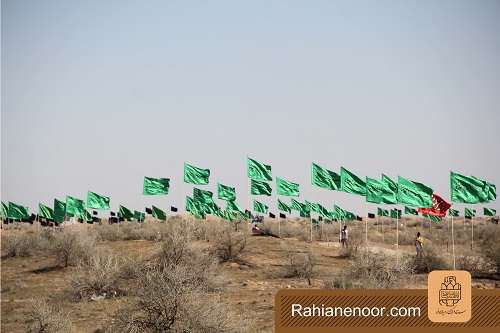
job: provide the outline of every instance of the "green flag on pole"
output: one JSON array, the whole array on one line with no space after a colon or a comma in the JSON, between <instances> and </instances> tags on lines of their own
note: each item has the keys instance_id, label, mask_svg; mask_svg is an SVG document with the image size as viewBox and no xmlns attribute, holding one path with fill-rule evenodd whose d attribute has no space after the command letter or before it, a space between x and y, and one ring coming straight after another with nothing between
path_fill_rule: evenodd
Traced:
<instances>
[{"instance_id":1,"label":"green flag on pole","mask_svg":"<svg viewBox=\"0 0 500 333\"><path fill-rule=\"evenodd\" d=\"M291 213L291 207L282 201L278 198L278 202L277 207L278 205L278 210L281 211Z\"/></svg>"},{"instance_id":2,"label":"green flag on pole","mask_svg":"<svg viewBox=\"0 0 500 333\"><path fill-rule=\"evenodd\" d=\"M166 221L167 217L165 212L157 207L153 205L152 208L152 216L160 220L165 221Z\"/></svg>"},{"instance_id":3,"label":"green flag on pole","mask_svg":"<svg viewBox=\"0 0 500 333\"><path fill-rule=\"evenodd\" d=\"M118 216L124 219L129 220L133 219L134 217L134 213L129 209L124 206L120 205L119 207Z\"/></svg>"},{"instance_id":4,"label":"green flag on pole","mask_svg":"<svg viewBox=\"0 0 500 333\"><path fill-rule=\"evenodd\" d=\"M416 209L409 207L405 206L405 214L410 215L418 215L418 211Z\"/></svg>"},{"instance_id":5,"label":"green flag on pole","mask_svg":"<svg viewBox=\"0 0 500 333\"><path fill-rule=\"evenodd\" d=\"M244 214L244 212L242 208L234 201L228 201L227 203L226 210L239 212Z\"/></svg>"},{"instance_id":6,"label":"green flag on pole","mask_svg":"<svg viewBox=\"0 0 500 333\"><path fill-rule=\"evenodd\" d=\"M485 216L496 216L496 210L494 209L484 207L484 211L483 212Z\"/></svg>"},{"instance_id":7,"label":"green flag on pole","mask_svg":"<svg viewBox=\"0 0 500 333\"><path fill-rule=\"evenodd\" d=\"M256 200L254 200L253 203L253 210L260 213L265 214L267 214L268 210L268 206L263 203Z\"/></svg>"},{"instance_id":8,"label":"green flag on pole","mask_svg":"<svg viewBox=\"0 0 500 333\"><path fill-rule=\"evenodd\" d=\"M271 196L272 192L271 186L266 182L257 180L251 179L251 194L254 195L262 195Z\"/></svg>"},{"instance_id":9,"label":"green flag on pole","mask_svg":"<svg viewBox=\"0 0 500 333\"><path fill-rule=\"evenodd\" d=\"M495 201L497 197L496 190L496 185L489 183L488 193L488 197L487 201L489 202L491 201Z\"/></svg>"},{"instance_id":10,"label":"green flag on pole","mask_svg":"<svg viewBox=\"0 0 500 333\"><path fill-rule=\"evenodd\" d=\"M347 213L348 213L347 210L344 209L336 205L334 205L334 217L337 219L343 220L346 219Z\"/></svg>"},{"instance_id":11,"label":"green flag on pole","mask_svg":"<svg viewBox=\"0 0 500 333\"><path fill-rule=\"evenodd\" d=\"M192 215L199 219L205 219L205 213L201 205L192 198L188 196L186 196L186 211L190 212Z\"/></svg>"},{"instance_id":12,"label":"green flag on pole","mask_svg":"<svg viewBox=\"0 0 500 333\"><path fill-rule=\"evenodd\" d=\"M333 190L340 190L341 186L341 182L340 175L334 172L322 167L315 163L312 163L312 184L322 188Z\"/></svg>"},{"instance_id":13,"label":"green flag on pole","mask_svg":"<svg viewBox=\"0 0 500 333\"><path fill-rule=\"evenodd\" d=\"M424 214L423 216L433 222L441 222L442 220L442 218L441 217L428 214Z\"/></svg>"},{"instance_id":14,"label":"green flag on pole","mask_svg":"<svg viewBox=\"0 0 500 333\"><path fill-rule=\"evenodd\" d=\"M227 201L231 201L236 200L236 195L235 188L233 187L227 186L223 184L219 183L218 184L218 197L219 199Z\"/></svg>"},{"instance_id":15,"label":"green flag on pole","mask_svg":"<svg viewBox=\"0 0 500 333\"><path fill-rule=\"evenodd\" d=\"M272 177L271 166L257 161L253 159L249 158L247 158L247 173L249 178L254 180L267 181L271 181Z\"/></svg>"},{"instance_id":16,"label":"green flag on pole","mask_svg":"<svg viewBox=\"0 0 500 333\"><path fill-rule=\"evenodd\" d=\"M388 204L397 204L397 200L398 184L389 177L384 174L382 174L382 182L385 186L382 193L382 198L381 203Z\"/></svg>"},{"instance_id":17,"label":"green flag on pole","mask_svg":"<svg viewBox=\"0 0 500 333\"><path fill-rule=\"evenodd\" d=\"M144 195L165 195L169 193L170 179L168 178L162 178L144 177L143 192Z\"/></svg>"},{"instance_id":18,"label":"green flag on pole","mask_svg":"<svg viewBox=\"0 0 500 333\"><path fill-rule=\"evenodd\" d=\"M475 209L465 208L464 215L465 217L469 217L470 218L475 216L476 212L476 210Z\"/></svg>"},{"instance_id":19,"label":"green flag on pole","mask_svg":"<svg viewBox=\"0 0 500 333\"><path fill-rule=\"evenodd\" d=\"M401 219L401 211L397 209L391 209L390 213L390 217L394 219Z\"/></svg>"},{"instance_id":20,"label":"green flag on pole","mask_svg":"<svg viewBox=\"0 0 500 333\"><path fill-rule=\"evenodd\" d=\"M488 201L489 193L489 183L486 182L475 177L468 177L454 172L450 172L451 202L474 204Z\"/></svg>"},{"instance_id":21,"label":"green flag on pole","mask_svg":"<svg viewBox=\"0 0 500 333\"><path fill-rule=\"evenodd\" d=\"M88 191L87 196L87 208L92 209L104 210L108 210L109 208L110 198L106 196L100 195L94 192Z\"/></svg>"},{"instance_id":22,"label":"green flag on pole","mask_svg":"<svg viewBox=\"0 0 500 333\"><path fill-rule=\"evenodd\" d=\"M204 207L206 205L210 205L214 202L213 199L213 194L211 191L199 189L200 188L193 188L193 199L197 202L201 203Z\"/></svg>"},{"instance_id":23,"label":"green flag on pole","mask_svg":"<svg viewBox=\"0 0 500 333\"><path fill-rule=\"evenodd\" d=\"M343 219L350 221L356 220L357 218L357 216L353 213L349 211L346 211L345 218Z\"/></svg>"},{"instance_id":24,"label":"green flag on pole","mask_svg":"<svg viewBox=\"0 0 500 333\"><path fill-rule=\"evenodd\" d=\"M459 211L451 208L448 210L448 214L449 216L458 217L459 215Z\"/></svg>"},{"instance_id":25,"label":"green flag on pole","mask_svg":"<svg viewBox=\"0 0 500 333\"><path fill-rule=\"evenodd\" d=\"M71 196L67 196L66 199L66 213L69 215L75 216L80 218L84 218L85 216L85 202L82 200Z\"/></svg>"},{"instance_id":26,"label":"green flag on pole","mask_svg":"<svg viewBox=\"0 0 500 333\"><path fill-rule=\"evenodd\" d=\"M8 206L8 210L7 212L8 218L12 219L21 220L29 219L29 212L28 207L23 206L9 201Z\"/></svg>"},{"instance_id":27,"label":"green flag on pole","mask_svg":"<svg viewBox=\"0 0 500 333\"><path fill-rule=\"evenodd\" d=\"M299 188L299 184L286 180L282 178L276 177L276 181L277 191L278 195L287 196L298 196L300 195Z\"/></svg>"},{"instance_id":28,"label":"green flag on pole","mask_svg":"<svg viewBox=\"0 0 500 333\"><path fill-rule=\"evenodd\" d=\"M292 198L291 201L291 208L298 211L300 216L303 217L310 217L310 210L307 204L303 203L300 202Z\"/></svg>"},{"instance_id":29,"label":"green flag on pole","mask_svg":"<svg viewBox=\"0 0 500 333\"><path fill-rule=\"evenodd\" d=\"M39 217L41 217L50 220L54 220L54 211L52 208L45 205L41 203L39 203L39 208L38 213Z\"/></svg>"},{"instance_id":30,"label":"green flag on pole","mask_svg":"<svg viewBox=\"0 0 500 333\"><path fill-rule=\"evenodd\" d=\"M399 176L398 179L398 194L397 192L398 203L403 204L414 207L425 208L429 208L433 206L432 196L433 192L432 188L420 183L409 180L403 177Z\"/></svg>"},{"instance_id":31,"label":"green flag on pole","mask_svg":"<svg viewBox=\"0 0 500 333\"><path fill-rule=\"evenodd\" d=\"M377 214L378 216L389 217L389 211L386 209L378 208L377 210Z\"/></svg>"},{"instance_id":32,"label":"green flag on pole","mask_svg":"<svg viewBox=\"0 0 500 333\"><path fill-rule=\"evenodd\" d=\"M1 203L0 212L0 216L2 219L6 219L8 214L8 204L7 204L2 201Z\"/></svg>"},{"instance_id":33,"label":"green flag on pole","mask_svg":"<svg viewBox=\"0 0 500 333\"><path fill-rule=\"evenodd\" d=\"M60 223L64 222L66 218L66 203L57 199L54 199L54 218L55 222Z\"/></svg>"},{"instance_id":34,"label":"green flag on pole","mask_svg":"<svg viewBox=\"0 0 500 333\"><path fill-rule=\"evenodd\" d=\"M194 166L187 163L184 163L184 182L187 183L195 184L200 185L204 185L209 184L210 169L205 169Z\"/></svg>"},{"instance_id":35,"label":"green flag on pole","mask_svg":"<svg viewBox=\"0 0 500 333\"><path fill-rule=\"evenodd\" d=\"M143 222L145 219L145 213L143 212L138 211L134 210L134 212L133 216L135 220L139 222Z\"/></svg>"},{"instance_id":36,"label":"green flag on pole","mask_svg":"<svg viewBox=\"0 0 500 333\"><path fill-rule=\"evenodd\" d=\"M382 198L384 190L386 186L383 182L383 181L375 179L368 177L366 177L366 200L367 202L376 203L382 203Z\"/></svg>"},{"instance_id":37,"label":"green flag on pole","mask_svg":"<svg viewBox=\"0 0 500 333\"><path fill-rule=\"evenodd\" d=\"M341 190L348 193L356 194L366 196L366 183L356 175L345 168L341 166Z\"/></svg>"},{"instance_id":38,"label":"green flag on pole","mask_svg":"<svg viewBox=\"0 0 500 333\"><path fill-rule=\"evenodd\" d=\"M319 213L319 209L318 204L313 202L309 202L308 200L304 200L306 201L304 202L307 206L310 212L312 212Z\"/></svg>"}]
</instances>

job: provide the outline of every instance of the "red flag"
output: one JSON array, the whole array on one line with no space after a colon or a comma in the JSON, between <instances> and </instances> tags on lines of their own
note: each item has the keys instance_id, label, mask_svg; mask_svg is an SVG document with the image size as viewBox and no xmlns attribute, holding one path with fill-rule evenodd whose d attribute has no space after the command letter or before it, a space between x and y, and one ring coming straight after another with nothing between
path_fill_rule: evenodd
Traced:
<instances>
[{"instance_id":1,"label":"red flag","mask_svg":"<svg viewBox=\"0 0 500 333\"><path fill-rule=\"evenodd\" d=\"M434 194L432 196L433 205L432 208L418 208L418 212L421 213L436 216L443 217L447 216L446 215L447 210L451 207L451 204L447 202L438 195Z\"/></svg>"}]
</instances>

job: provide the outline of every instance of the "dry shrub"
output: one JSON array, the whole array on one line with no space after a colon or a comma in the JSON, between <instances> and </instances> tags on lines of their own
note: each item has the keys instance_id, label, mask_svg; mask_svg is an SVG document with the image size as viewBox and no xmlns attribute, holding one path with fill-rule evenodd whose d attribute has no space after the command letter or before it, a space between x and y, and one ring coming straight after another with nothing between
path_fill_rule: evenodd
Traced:
<instances>
[{"instance_id":1,"label":"dry shrub","mask_svg":"<svg viewBox=\"0 0 500 333\"><path fill-rule=\"evenodd\" d=\"M32 255L33 246L32 241L34 238L33 236L25 233L19 233L21 234L6 235L2 235L2 240L1 244L3 256L8 257L16 257L14 256L22 257L26 257Z\"/></svg>"},{"instance_id":2,"label":"dry shrub","mask_svg":"<svg viewBox=\"0 0 500 333\"><path fill-rule=\"evenodd\" d=\"M482 259L476 256L464 255L456 258L456 268L459 270L464 270L470 272L472 276L476 275L478 273L482 270L483 264Z\"/></svg>"},{"instance_id":3,"label":"dry shrub","mask_svg":"<svg viewBox=\"0 0 500 333\"><path fill-rule=\"evenodd\" d=\"M316 260L311 251L303 252L305 253L295 253L287 249L287 262L285 266L285 278L301 278L306 279L309 285L311 285L311 279L315 273L314 268L316 264Z\"/></svg>"},{"instance_id":4,"label":"dry shrub","mask_svg":"<svg viewBox=\"0 0 500 333\"><path fill-rule=\"evenodd\" d=\"M124 291L119 287L120 269L120 263L117 256L109 254L97 252L87 261L83 261L79 263L74 274L71 279L72 292L76 300L89 299L93 299L97 297L108 298L124 295Z\"/></svg>"},{"instance_id":5,"label":"dry shrub","mask_svg":"<svg viewBox=\"0 0 500 333\"><path fill-rule=\"evenodd\" d=\"M64 230L56 235L54 243L54 252L55 250L57 264L62 267L73 266L77 264L81 261L87 261L91 256L94 251L95 245L95 239L91 234L79 231Z\"/></svg>"},{"instance_id":6,"label":"dry shrub","mask_svg":"<svg viewBox=\"0 0 500 333\"><path fill-rule=\"evenodd\" d=\"M420 273L428 273L434 270L445 270L450 268L448 263L444 259L444 258L437 254L436 250L432 246L428 246L424 248L424 252L422 257L414 257L412 261L412 266L415 272Z\"/></svg>"},{"instance_id":7,"label":"dry shrub","mask_svg":"<svg viewBox=\"0 0 500 333\"><path fill-rule=\"evenodd\" d=\"M64 312L61 306L57 306L49 303L45 299L30 300L29 307L29 311L27 315L27 325L26 330L30 333L62 333L71 332L72 326L68 313Z\"/></svg>"},{"instance_id":8,"label":"dry shrub","mask_svg":"<svg viewBox=\"0 0 500 333\"><path fill-rule=\"evenodd\" d=\"M245 233L241 232L234 232L227 228L222 229L219 235L214 241L213 250L215 254L221 262L234 261L238 259L244 251L246 246L246 237Z\"/></svg>"},{"instance_id":9,"label":"dry shrub","mask_svg":"<svg viewBox=\"0 0 500 333\"><path fill-rule=\"evenodd\" d=\"M480 248L483 255L488 262L491 266L493 271L500 274L500 225L491 224L487 225L480 229L479 237L480 241Z\"/></svg>"}]
</instances>

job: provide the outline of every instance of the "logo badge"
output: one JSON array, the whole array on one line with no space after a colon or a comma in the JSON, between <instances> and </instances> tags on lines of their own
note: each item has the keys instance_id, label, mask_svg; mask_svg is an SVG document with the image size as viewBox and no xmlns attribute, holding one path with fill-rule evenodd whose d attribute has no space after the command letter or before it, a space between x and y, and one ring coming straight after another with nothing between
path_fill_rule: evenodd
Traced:
<instances>
[{"instance_id":1,"label":"logo badge","mask_svg":"<svg viewBox=\"0 0 500 333\"><path fill-rule=\"evenodd\" d=\"M465 271L432 271L428 277L428 316L430 321L437 322L467 322L471 317L471 277L469 272Z\"/></svg>"}]
</instances>

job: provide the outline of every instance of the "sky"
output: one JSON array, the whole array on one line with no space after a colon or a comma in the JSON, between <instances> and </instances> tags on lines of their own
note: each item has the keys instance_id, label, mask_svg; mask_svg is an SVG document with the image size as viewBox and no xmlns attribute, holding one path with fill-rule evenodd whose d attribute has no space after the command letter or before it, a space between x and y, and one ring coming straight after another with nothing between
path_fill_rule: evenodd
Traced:
<instances>
[{"instance_id":1,"label":"sky","mask_svg":"<svg viewBox=\"0 0 500 333\"><path fill-rule=\"evenodd\" d=\"M121 204L139 211L150 205L166 208L172 205L184 210L185 196L192 193L193 185L182 183L184 162L211 169L210 184L199 187L216 192L217 182L236 187L239 205L247 208L251 202L246 167L247 156L272 165L272 174L301 184L301 200L317 201L332 209L333 203L362 215L375 211L375 205L365 203L364 197L312 187L310 177L312 161L337 172L343 166L362 177L401 176L427 184L444 197L450 199L449 170L476 176L500 186L500 152L498 135L500 123L500 1L151 1L3 0L1 4L1 200L21 203L36 212L39 201L51 206L54 198L64 199L66 195L85 198L88 190L110 196L112 210ZM143 176L171 178L171 187L168 196L142 196ZM256 197L275 211L276 196ZM497 201L485 206L500 209Z\"/></svg>"}]
</instances>

